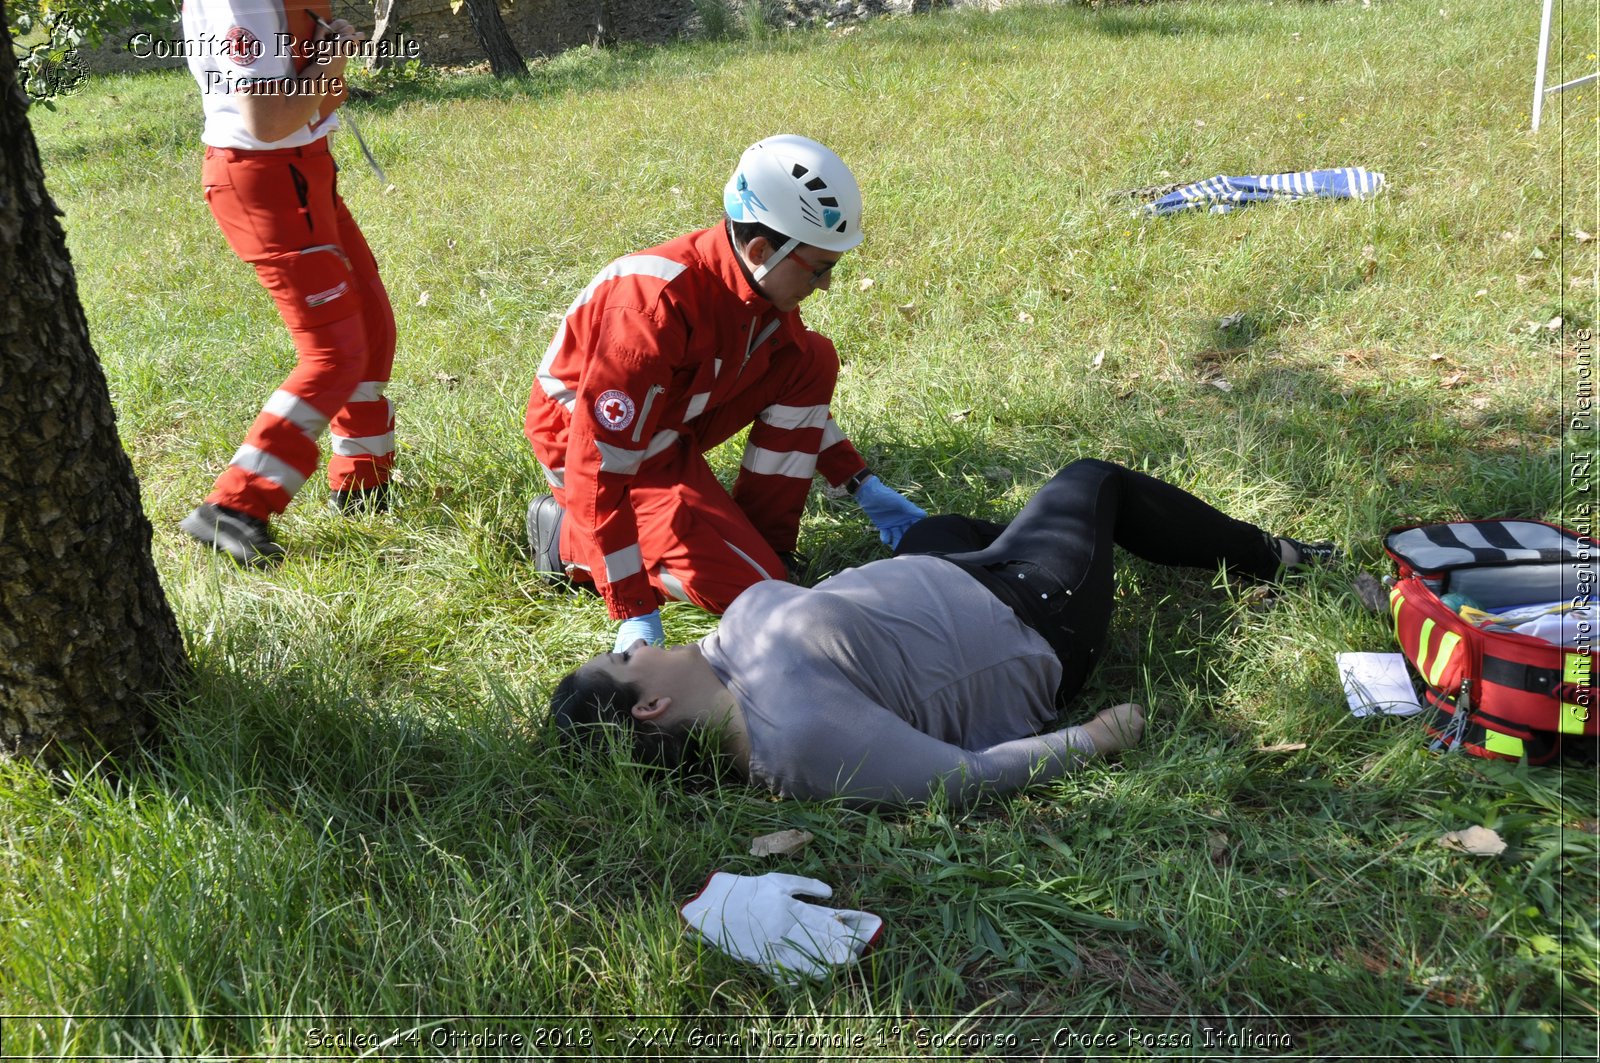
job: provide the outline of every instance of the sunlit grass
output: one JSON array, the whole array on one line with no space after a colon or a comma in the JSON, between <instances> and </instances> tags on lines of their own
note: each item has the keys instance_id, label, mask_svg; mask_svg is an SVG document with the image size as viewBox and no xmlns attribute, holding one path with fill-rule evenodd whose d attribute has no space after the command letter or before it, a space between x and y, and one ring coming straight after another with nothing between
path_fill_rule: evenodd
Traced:
<instances>
[{"instance_id":1,"label":"sunlit grass","mask_svg":"<svg viewBox=\"0 0 1600 1063\"><path fill-rule=\"evenodd\" d=\"M151 759L56 780L16 763L0 769L0 1012L46 1017L5 1021L3 1052L45 1056L358 1054L310 1031L394 1037L386 1055L470 1055L448 1015L579 1015L541 1055L706 1056L685 1041L692 1030L735 1035L750 1058L818 1058L817 1047L756 1039L767 1031L845 1037L929 1057L1003 1054L996 1042L919 1043L918 1032L1020 1038L1022 1055L1058 1053L1057 1030L1123 1035L1114 1055L1159 1055L1126 1030L1203 1039L1205 1025L1285 1033L1299 1055L1592 1055L1596 1012L1596 791L1591 767L1527 769L1425 755L1415 721L1349 719L1332 668L1335 651L1392 649L1383 618L1362 612L1347 587L1356 567L1383 572L1382 531L1404 521L1509 513L1558 520L1578 506L1561 459L1577 332L1595 319L1596 145L1596 94L1569 93L1526 132L1536 15L1512 5L1378 2L1004 9L662 49L578 50L538 64L526 86L462 76L391 86L353 111L397 188L386 196L341 135L342 190L373 244L398 311L399 504L393 514L348 522L327 512L315 481L277 525L292 560L272 574L242 573L199 552L176 532L292 359L270 300L226 249L199 196L199 103L182 72L103 79L35 121L93 331L156 532L157 562L197 664L198 684ZM1346 543L1352 566L1293 584L1269 607L1200 575L1129 564L1111 648L1084 707L1137 699L1153 710L1149 743L1122 761L974 811L876 815L654 782L623 762L584 774L553 758L541 730L548 686L611 637L600 605L552 591L527 571L522 514L540 480L519 427L538 356L572 295L611 257L715 220L722 181L743 145L778 130L817 136L850 162L865 189L867 241L805 314L844 354L837 418L884 476L929 509L1004 517L1071 457L1104 456L1156 473L1273 530ZM889 922L882 947L833 983L785 987L682 936L675 909L716 869L808 873ZM1361 164L1386 173L1391 187L1372 204L1312 203L1146 221L1118 191L1213 175ZM815 495L800 542L823 572L882 555L855 506ZM1436 846L1438 834L1476 823L1496 828L1512 846L1503 858L1469 861ZM750 836L789 826L817 835L803 855L783 863L746 856ZM713 621L681 607L666 616L674 640L706 633ZM1590 47L1571 29L1553 61L1581 73ZM1595 3L1566 3L1567 26L1593 25ZM475 1027L533 1032L550 1022L481 1020Z\"/></svg>"}]
</instances>

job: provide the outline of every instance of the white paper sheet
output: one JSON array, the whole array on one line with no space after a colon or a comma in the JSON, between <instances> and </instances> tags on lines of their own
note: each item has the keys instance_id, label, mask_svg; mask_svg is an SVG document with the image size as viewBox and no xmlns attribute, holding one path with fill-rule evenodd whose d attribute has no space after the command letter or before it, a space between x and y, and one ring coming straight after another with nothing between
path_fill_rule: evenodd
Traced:
<instances>
[{"instance_id":1,"label":"white paper sheet","mask_svg":"<svg viewBox=\"0 0 1600 1063\"><path fill-rule=\"evenodd\" d=\"M1375 713L1402 716L1408 716L1420 712L1422 707L1418 700L1403 655L1398 653L1349 652L1336 654L1337 666L1352 714L1357 717L1364 717Z\"/></svg>"}]
</instances>

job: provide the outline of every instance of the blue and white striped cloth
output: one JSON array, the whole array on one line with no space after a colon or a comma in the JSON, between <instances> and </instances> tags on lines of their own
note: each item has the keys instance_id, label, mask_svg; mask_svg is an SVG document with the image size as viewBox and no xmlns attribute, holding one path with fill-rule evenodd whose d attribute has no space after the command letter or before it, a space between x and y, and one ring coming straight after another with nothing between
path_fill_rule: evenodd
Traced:
<instances>
[{"instance_id":1,"label":"blue and white striped cloth","mask_svg":"<svg viewBox=\"0 0 1600 1063\"><path fill-rule=\"evenodd\" d=\"M1211 213L1225 213L1245 204L1270 200L1295 200L1313 197L1367 199L1377 194L1385 184L1384 174L1359 167L1344 167L1289 173L1235 177L1219 176L1190 184L1165 195L1142 208L1150 215L1163 216L1199 207L1208 207Z\"/></svg>"}]
</instances>

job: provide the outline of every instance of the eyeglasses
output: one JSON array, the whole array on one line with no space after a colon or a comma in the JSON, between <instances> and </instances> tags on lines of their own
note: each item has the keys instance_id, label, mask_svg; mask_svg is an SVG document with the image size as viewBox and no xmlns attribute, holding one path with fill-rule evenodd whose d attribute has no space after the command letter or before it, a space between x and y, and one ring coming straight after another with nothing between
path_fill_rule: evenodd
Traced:
<instances>
[{"instance_id":1,"label":"eyeglasses","mask_svg":"<svg viewBox=\"0 0 1600 1063\"><path fill-rule=\"evenodd\" d=\"M812 282L817 285L826 279L838 261L829 262L819 268L817 265L803 257L796 251L791 251L787 257L793 260L811 273Z\"/></svg>"}]
</instances>

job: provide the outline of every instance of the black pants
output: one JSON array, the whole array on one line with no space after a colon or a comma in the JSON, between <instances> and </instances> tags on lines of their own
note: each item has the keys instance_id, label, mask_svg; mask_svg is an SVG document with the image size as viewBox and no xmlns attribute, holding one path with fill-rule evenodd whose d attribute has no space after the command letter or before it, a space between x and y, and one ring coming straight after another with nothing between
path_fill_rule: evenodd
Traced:
<instances>
[{"instance_id":1,"label":"black pants","mask_svg":"<svg viewBox=\"0 0 1600 1063\"><path fill-rule=\"evenodd\" d=\"M1058 703L1074 697L1092 672L1108 633L1114 598L1113 543L1157 564L1215 569L1220 564L1236 574L1263 579L1275 578L1280 564L1276 541L1254 525L1230 517L1177 487L1109 462L1085 459L1073 462L1043 486L1008 525L953 515L929 517L907 530L896 553L942 555L980 580L1051 644L1064 666Z\"/></svg>"}]
</instances>

